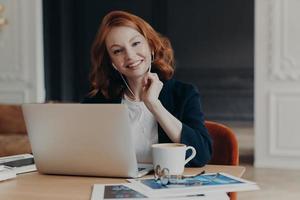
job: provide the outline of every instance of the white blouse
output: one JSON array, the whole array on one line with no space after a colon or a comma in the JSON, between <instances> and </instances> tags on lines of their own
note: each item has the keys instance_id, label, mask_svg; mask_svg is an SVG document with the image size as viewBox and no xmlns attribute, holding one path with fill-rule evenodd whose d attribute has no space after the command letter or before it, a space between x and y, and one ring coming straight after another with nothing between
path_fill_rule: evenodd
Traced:
<instances>
[{"instance_id":1,"label":"white blouse","mask_svg":"<svg viewBox=\"0 0 300 200\"><path fill-rule=\"evenodd\" d=\"M133 101L129 99L125 96L126 97L122 99L122 103L128 106L130 126L132 131L135 148L136 155L138 163L152 163L152 152L151 148L152 144L158 143L158 126L156 120L152 114L147 108L143 102Z\"/></svg>"}]
</instances>

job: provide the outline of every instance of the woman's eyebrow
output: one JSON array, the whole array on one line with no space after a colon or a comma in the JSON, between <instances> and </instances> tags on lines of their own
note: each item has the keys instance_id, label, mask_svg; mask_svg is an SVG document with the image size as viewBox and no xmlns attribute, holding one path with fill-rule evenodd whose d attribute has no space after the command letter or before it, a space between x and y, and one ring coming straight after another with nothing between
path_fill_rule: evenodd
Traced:
<instances>
[{"instance_id":1,"label":"woman's eyebrow","mask_svg":"<svg viewBox=\"0 0 300 200\"><path fill-rule=\"evenodd\" d=\"M142 37L140 35L136 35L134 36L130 39L129 40L130 43L131 41L138 37ZM113 44L110 46L110 50L111 49L114 47L118 47L122 46L117 44Z\"/></svg>"},{"instance_id":2,"label":"woman's eyebrow","mask_svg":"<svg viewBox=\"0 0 300 200\"><path fill-rule=\"evenodd\" d=\"M130 42L136 38L141 36L140 35L136 35L132 37L129 41Z\"/></svg>"}]
</instances>

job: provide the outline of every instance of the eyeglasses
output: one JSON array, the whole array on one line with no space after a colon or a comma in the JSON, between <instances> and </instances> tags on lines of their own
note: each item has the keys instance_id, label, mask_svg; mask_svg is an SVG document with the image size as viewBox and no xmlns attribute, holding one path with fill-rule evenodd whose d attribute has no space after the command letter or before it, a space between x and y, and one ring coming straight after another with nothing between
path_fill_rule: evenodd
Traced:
<instances>
[{"instance_id":1,"label":"eyeglasses","mask_svg":"<svg viewBox=\"0 0 300 200\"><path fill-rule=\"evenodd\" d=\"M161 185L165 186L169 184L180 185L187 185L185 186L191 185L195 186L196 185L203 185L203 182L199 180L192 179L192 178L205 174L205 172L204 170L197 174L193 176L175 175L170 175L169 173L169 169L167 168L163 168L161 169L160 165L157 165L154 170L154 175L155 181L160 183ZM213 181L216 177L211 177L209 181ZM218 175L217 173L216 176Z\"/></svg>"},{"instance_id":2,"label":"eyeglasses","mask_svg":"<svg viewBox=\"0 0 300 200\"><path fill-rule=\"evenodd\" d=\"M167 185L169 181L169 170L170 169L166 168L161 169L160 165L157 165L154 170L154 177L156 181L161 181L159 182L163 185Z\"/></svg>"}]
</instances>

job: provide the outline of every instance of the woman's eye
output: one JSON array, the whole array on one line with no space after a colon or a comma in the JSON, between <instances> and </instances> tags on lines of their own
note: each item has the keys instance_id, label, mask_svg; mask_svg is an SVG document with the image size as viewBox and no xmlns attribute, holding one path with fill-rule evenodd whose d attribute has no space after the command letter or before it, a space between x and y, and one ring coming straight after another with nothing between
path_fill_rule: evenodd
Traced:
<instances>
[{"instance_id":1,"label":"woman's eye","mask_svg":"<svg viewBox=\"0 0 300 200\"><path fill-rule=\"evenodd\" d=\"M122 52L122 49L117 49L113 51L113 54L118 54Z\"/></svg>"},{"instance_id":2,"label":"woman's eye","mask_svg":"<svg viewBox=\"0 0 300 200\"><path fill-rule=\"evenodd\" d=\"M136 46L141 43L138 41L136 42L135 41L132 45L132 46Z\"/></svg>"}]
</instances>

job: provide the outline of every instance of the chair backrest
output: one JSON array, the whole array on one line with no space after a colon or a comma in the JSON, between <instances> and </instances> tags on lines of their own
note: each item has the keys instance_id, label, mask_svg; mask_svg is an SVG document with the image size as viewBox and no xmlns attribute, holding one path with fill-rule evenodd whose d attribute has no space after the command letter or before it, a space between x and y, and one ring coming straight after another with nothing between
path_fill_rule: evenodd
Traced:
<instances>
[{"instance_id":1,"label":"chair backrest","mask_svg":"<svg viewBox=\"0 0 300 200\"><path fill-rule=\"evenodd\" d=\"M210 133L213 140L213 153L212 158L209 164L226 165L239 165L239 155L238 142L236 137L233 131L228 127L220 123L209 121L205 121L205 125ZM230 200L237 200L237 194L236 192L232 192L228 194L230 198Z\"/></svg>"},{"instance_id":2,"label":"chair backrest","mask_svg":"<svg viewBox=\"0 0 300 200\"><path fill-rule=\"evenodd\" d=\"M213 153L212 158L210 162L210 164L226 165L238 165L239 163L239 155L238 144L236 136L232 130L228 127L220 123L209 121L205 121L205 125L210 133L213 140Z\"/></svg>"}]
</instances>

